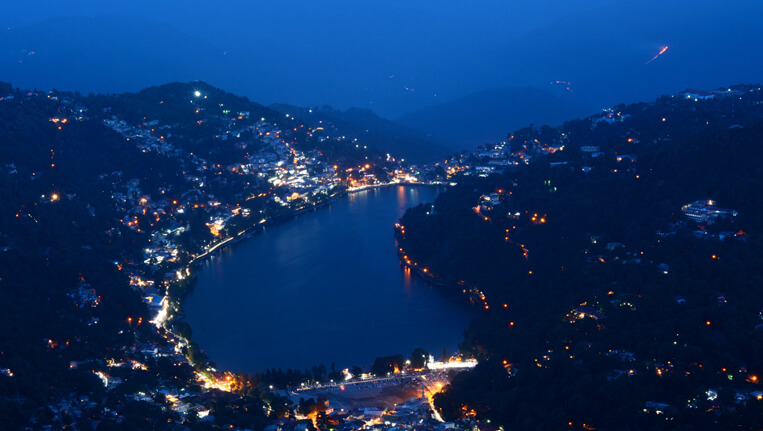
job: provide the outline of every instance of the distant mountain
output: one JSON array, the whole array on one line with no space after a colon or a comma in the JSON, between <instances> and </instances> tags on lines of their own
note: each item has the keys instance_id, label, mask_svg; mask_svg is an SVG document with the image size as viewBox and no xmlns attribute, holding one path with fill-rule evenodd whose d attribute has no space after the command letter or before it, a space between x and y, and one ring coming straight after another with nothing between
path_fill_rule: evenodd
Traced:
<instances>
[{"instance_id":1,"label":"distant mountain","mask_svg":"<svg viewBox=\"0 0 763 431\"><path fill-rule=\"evenodd\" d=\"M0 69L4 78L23 88L58 88L75 90L85 93L118 93L138 90L161 82L190 81L223 75L222 71L231 69L225 50L165 24L139 18L99 16L95 17L71 17L52 19L31 25L0 30Z\"/></svg>"},{"instance_id":2,"label":"distant mountain","mask_svg":"<svg viewBox=\"0 0 763 431\"><path fill-rule=\"evenodd\" d=\"M688 2L684 0L644 0L639 2L620 1L592 10L583 10L510 41L497 44L468 58L454 59L453 63L418 79L429 87L416 89L424 94L429 88L440 96L449 98L491 87L514 87L527 85L547 89L560 88L556 81L567 81L572 95L595 108L653 98L687 88L714 88L718 82L757 82L763 74L763 57L751 54L749 47L763 45L763 35L758 20L763 13L763 3L758 1L706 2ZM649 62L665 45L668 50L656 60Z\"/></svg>"},{"instance_id":3,"label":"distant mountain","mask_svg":"<svg viewBox=\"0 0 763 431\"><path fill-rule=\"evenodd\" d=\"M313 127L329 124L351 139L357 139L362 144L415 163L430 162L447 155L450 146L445 139L434 137L416 129L415 124L410 127L381 117L371 110L358 108L351 108L345 111L334 109L329 106L325 106L318 108L304 108L286 104L272 104L270 108L303 120Z\"/></svg>"},{"instance_id":4,"label":"distant mountain","mask_svg":"<svg viewBox=\"0 0 763 431\"><path fill-rule=\"evenodd\" d=\"M509 31L489 43L473 45L466 41L460 49L449 50L448 61L435 54L405 62L391 61L395 46L377 34L382 55L352 57L348 50L364 48L369 40L347 37L349 44L321 44L262 22L267 21L296 23L265 15L251 22L243 15L224 21L230 32L209 31L221 17L209 17L209 23L194 20L170 19L170 24L138 18L100 16L56 18L31 25L0 29L0 78L26 88L65 88L86 93L135 91L164 82L201 80L266 103L281 101L299 105L325 104L371 108L388 118L491 88L513 88L529 86L551 91L563 87L552 83L562 81L570 82L568 94L594 108L652 98L684 88L712 88L719 82L757 82L763 74L763 58L750 48L763 45L763 32L758 22L763 13L763 2L750 0L724 2L673 0L614 1L598 9L581 8L575 14L515 38L516 32ZM659 59L646 64L664 45L670 47ZM506 28L515 26L512 17L507 17Z\"/></svg>"},{"instance_id":5,"label":"distant mountain","mask_svg":"<svg viewBox=\"0 0 763 431\"><path fill-rule=\"evenodd\" d=\"M449 102L415 111L397 118L400 123L426 131L431 134L456 143L451 149L460 150L487 142L503 140L506 136L506 131L517 129L528 124L542 125L540 124L556 125L568 119L591 114L593 110L566 97L559 97L541 89L529 88L500 88L481 91Z\"/></svg>"}]
</instances>

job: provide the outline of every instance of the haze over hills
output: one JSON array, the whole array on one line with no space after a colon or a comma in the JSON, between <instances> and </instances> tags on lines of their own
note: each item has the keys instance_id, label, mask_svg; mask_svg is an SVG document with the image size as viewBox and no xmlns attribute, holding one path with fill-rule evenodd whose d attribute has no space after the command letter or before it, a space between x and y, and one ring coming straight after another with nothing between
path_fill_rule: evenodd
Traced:
<instances>
[{"instance_id":1,"label":"haze over hills","mask_svg":"<svg viewBox=\"0 0 763 431\"><path fill-rule=\"evenodd\" d=\"M353 106L369 108L388 118L491 88L535 87L552 90L551 81L569 81L574 96L595 109L626 102L651 98L683 88L713 88L720 82L756 82L763 73L763 59L749 52L748 46L761 46L763 39L756 20L763 14L763 4L753 0L723 2L672 0L660 1L648 0L636 3L620 2L591 10L592 1L583 4L578 12L547 25L511 22L522 19L519 15L507 16L493 40L485 38L492 30L435 49L422 35L390 36L385 29L373 27L380 34L370 37L367 26L353 24L355 8L344 10L347 20L332 21L333 28L312 24L307 12L316 12L312 6L306 11L259 10L257 16L222 11L213 16L203 16L197 4L172 16L153 14L151 18L96 15L84 18L53 18L0 31L0 63L5 79L24 87L65 88L86 93L132 91L170 81L203 80L267 104L276 102L307 106L327 104L343 109ZM275 26L267 19L290 19L291 25L303 25L308 36L297 36L285 26ZM669 50L655 62L644 64L666 45ZM327 43L336 41L338 33L344 42L336 46ZM554 11L548 11L549 16L565 16Z\"/></svg>"},{"instance_id":2,"label":"haze over hills","mask_svg":"<svg viewBox=\"0 0 763 431\"><path fill-rule=\"evenodd\" d=\"M211 17L205 23L193 17L187 24L180 20L191 12L172 17L111 16L59 17L0 30L0 68L3 78L23 87L109 93L137 90L164 82L202 80L266 104L277 102L301 106L331 105L343 110L353 106L373 110L386 118L400 118L406 125L454 143L449 149L460 149L487 141L502 139L506 131L527 124L552 124L619 103L647 99L683 88L714 88L718 82L755 82L763 75L763 58L750 54L748 47L763 44L756 19L763 14L763 3L743 0L727 3L693 2L689 8L684 0L647 1L648 7L621 2L591 10L582 10L545 26L520 26L524 31L508 31L489 45L477 37L453 48L447 57L433 54L414 65L415 49L387 52L401 41L381 38L373 43L388 43L377 59L349 55L365 47L365 38L330 49L316 41L335 36L318 27L309 27L316 40L295 39L269 24L245 25L245 18L224 16L229 28L215 32L209 30L223 16ZM536 88L536 94L502 90L509 93L490 96L488 90L526 87ZM350 25L334 29L352 36L361 30ZM646 64L665 45L669 49L656 60ZM381 57L395 64L387 68L380 67ZM541 89L562 96L561 101L542 93ZM304 16L294 15L294 23L302 23ZM482 112L463 122L475 110ZM509 107L501 98L513 99Z\"/></svg>"},{"instance_id":3,"label":"haze over hills","mask_svg":"<svg viewBox=\"0 0 763 431\"><path fill-rule=\"evenodd\" d=\"M450 64L420 79L441 97L457 97L462 91L478 91L486 87L529 85L552 89L555 81L567 81L571 92L579 100L596 108L648 99L688 88L715 88L719 82L757 82L763 74L763 58L750 52L749 47L763 45L763 35L758 22L763 13L763 3L755 1L701 2L644 0L637 2L619 2L592 10L583 10L510 41L496 44L488 51L475 53L467 59L456 59ZM647 64L665 45L669 49L656 60ZM456 87L451 84L456 80L460 83Z\"/></svg>"},{"instance_id":4,"label":"haze over hills","mask_svg":"<svg viewBox=\"0 0 763 431\"><path fill-rule=\"evenodd\" d=\"M0 60L4 80L11 81L23 88L62 89L81 92L116 93L138 90L167 82L196 80L206 76L222 76L228 64L224 49L215 46L198 37L191 36L165 24L141 18L101 16L97 17L71 17L52 19L31 25L0 30Z\"/></svg>"},{"instance_id":5,"label":"haze over hills","mask_svg":"<svg viewBox=\"0 0 763 431\"><path fill-rule=\"evenodd\" d=\"M272 104L270 108L303 120L311 127L319 127L328 123L332 124L352 139L357 139L360 144L369 146L381 151L402 157L413 163L430 162L446 156L448 151L454 147L443 139L434 138L421 131L381 117L371 110L358 108L351 108L344 111L327 106L312 108L303 108L286 104Z\"/></svg>"},{"instance_id":6,"label":"haze over hills","mask_svg":"<svg viewBox=\"0 0 763 431\"><path fill-rule=\"evenodd\" d=\"M423 130L434 136L445 138L454 143L451 149L460 150L488 142L495 142L505 139L507 130L513 130L529 124L540 126L541 124L556 125L568 119L588 115L594 110L576 102L570 97L559 97L541 89L529 88L500 88L481 91L446 103L421 109L397 118L400 123Z\"/></svg>"}]
</instances>

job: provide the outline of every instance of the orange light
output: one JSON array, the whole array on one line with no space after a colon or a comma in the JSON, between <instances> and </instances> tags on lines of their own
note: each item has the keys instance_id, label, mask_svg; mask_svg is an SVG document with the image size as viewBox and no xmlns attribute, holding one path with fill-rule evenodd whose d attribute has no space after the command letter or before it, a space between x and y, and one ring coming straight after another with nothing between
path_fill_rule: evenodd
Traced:
<instances>
[{"instance_id":1,"label":"orange light","mask_svg":"<svg viewBox=\"0 0 763 431\"><path fill-rule=\"evenodd\" d=\"M705 322L707 326L710 326L711 324L711 322L709 321L707 321Z\"/></svg>"}]
</instances>

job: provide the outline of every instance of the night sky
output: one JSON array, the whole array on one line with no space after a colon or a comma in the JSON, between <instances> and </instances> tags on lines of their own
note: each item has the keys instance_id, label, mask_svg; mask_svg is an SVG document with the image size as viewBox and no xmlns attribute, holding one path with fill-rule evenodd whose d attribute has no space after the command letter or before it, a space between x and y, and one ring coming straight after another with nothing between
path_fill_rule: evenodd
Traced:
<instances>
[{"instance_id":1,"label":"night sky","mask_svg":"<svg viewBox=\"0 0 763 431\"><path fill-rule=\"evenodd\" d=\"M725 1L689 0L640 1L568 0L382 1L332 0L242 1L213 2L196 0L111 2L75 0L9 2L0 18L0 79L20 87L103 92L131 91L172 81L204 80L264 104L280 102L309 106L328 104L340 108L355 106L372 109L389 118L489 88L530 86L567 95L593 107L653 98L662 93L674 93L688 87L714 88L733 83L763 81L762 31L758 21L763 14L763 3L758 0ZM646 65L663 46L670 46L663 56Z\"/></svg>"}]
</instances>

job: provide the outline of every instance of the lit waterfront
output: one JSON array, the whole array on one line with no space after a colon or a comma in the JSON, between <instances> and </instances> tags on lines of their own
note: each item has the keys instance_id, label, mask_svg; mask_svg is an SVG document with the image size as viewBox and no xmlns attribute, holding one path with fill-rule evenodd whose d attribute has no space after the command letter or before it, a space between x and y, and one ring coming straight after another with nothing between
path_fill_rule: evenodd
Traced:
<instances>
[{"instance_id":1,"label":"lit waterfront","mask_svg":"<svg viewBox=\"0 0 763 431\"><path fill-rule=\"evenodd\" d=\"M390 187L356 192L312 213L305 214L282 225L269 227L261 234L225 250L199 269L199 279L194 291L186 300L185 309L196 340L221 369L252 372L270 367L303 369L322 363L329 367L332 362L339 368L355 365L369 365L375 357L399 353L407 356L418 345L439 356L445 346L451 353L455 350L472 315L461 299L432 288L401 270L396 251L392 227L407 207L434 200L439 190L428 187Z\"/></svg>"}]
</instances>

